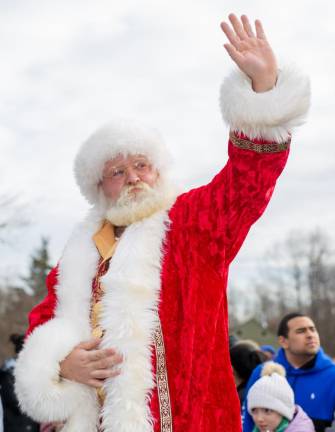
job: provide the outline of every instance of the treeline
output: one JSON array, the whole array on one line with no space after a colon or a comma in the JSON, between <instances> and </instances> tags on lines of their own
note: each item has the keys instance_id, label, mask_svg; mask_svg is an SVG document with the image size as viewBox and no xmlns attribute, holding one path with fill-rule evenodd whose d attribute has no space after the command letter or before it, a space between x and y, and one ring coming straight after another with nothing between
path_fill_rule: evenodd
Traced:
<instances>
[{"instance_id":1,"label":"treeline","mask_svg":"<svg viewBox=\"0 0 335 432\"><path fill-rule=\"evenodd\" d=\"M28 314L30 310L44 298L46 294L45 279L51 267L49 261L48 240L43 237L40 245L30 258L30 266L28 276L21 277L21 283L18 283L14 286L10 284L4 284L4 281L0 286L0 337L1 341L0 348L0 366L7 357L13 356L13 348L9 340L10 335L14 333L22 334L26 331L28 324Z\"/></svg>"}]
</instances>

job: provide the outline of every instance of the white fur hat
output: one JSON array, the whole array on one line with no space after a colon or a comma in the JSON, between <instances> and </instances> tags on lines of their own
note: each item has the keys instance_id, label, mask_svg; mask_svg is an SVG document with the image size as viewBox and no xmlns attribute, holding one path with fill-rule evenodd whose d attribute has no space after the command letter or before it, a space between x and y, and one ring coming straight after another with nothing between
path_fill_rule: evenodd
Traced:
<instances>
[{"instance_id":1,"label":"white fur hat","mask_svg":"<svg viewBox=\"0 0 335 432\"><path fill-rule=\"evenodd\" d=\"M262 377L257 381L253 385L250 389L247 396L247 404L249 413L251 414L253 408L266 408L274 410L289 420L292 420L295 410L294 395L293 391L285 377L285 369L280 364L272 362L268 362L264 364L262 372Z\"/></svg>"},{"instance_id":2,"label":"white fur hat","mask_svg":"<svg viewBox=\"0 0 335 432\"><path fill-rule=\"evenodd\" d=\"M131 120L119 119L111 122L100 128L95 132L81 145L74 162L74 171L76 180L82 194L87 199L89 203L94 204L98 203L98 184L102 178L102 174L105 162L119 155L140 154L147 156L159 172L161 177L164 176L170 164L170 155L160 135L156 130L145 127Z\"/></svg>"}]
</instances>

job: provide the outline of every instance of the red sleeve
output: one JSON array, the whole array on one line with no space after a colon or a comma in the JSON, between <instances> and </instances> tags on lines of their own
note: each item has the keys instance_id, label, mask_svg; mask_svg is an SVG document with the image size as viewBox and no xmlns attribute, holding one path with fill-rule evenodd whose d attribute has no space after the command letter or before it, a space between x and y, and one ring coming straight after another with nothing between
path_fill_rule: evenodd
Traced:
<instances>
[{"instance_id":1,"label":"red sleeve","mask_svg":"<svg viewBox=\"0 0 335 432\"><path fill-rule=\"evenodd\" d=\"M58 271L58 265L51 270L46 279L46 285L48 293L44 300L33 308L29 314L29 325L28 329L26 333L26 337L38 326L45 323L49 320L54 317L54 312L56 304L56 298L55 287L57 283Z\"/></svg>"},{"instance_id":2,"label":"red sleeve","mask_svg":"<svg viewBox=\"0 0 335 432\"><path fill-rule=\"evenodd\" d=\"M280 144L267 142L262 140L251 140L244 136L231 133L228 148L229 159L222 171L207 185L192 190L178 198L174 207L171 211L171 220L184 229L191 229L195 236L199 238L198 244L199 252L206 257L207 262L211 260L215 269L220 272L225 264L228 265L233 259L240 248L251 226L263 213L272 195L276 181L285 166L289 151L289 142Z\"/></svg>"}]
</instances>

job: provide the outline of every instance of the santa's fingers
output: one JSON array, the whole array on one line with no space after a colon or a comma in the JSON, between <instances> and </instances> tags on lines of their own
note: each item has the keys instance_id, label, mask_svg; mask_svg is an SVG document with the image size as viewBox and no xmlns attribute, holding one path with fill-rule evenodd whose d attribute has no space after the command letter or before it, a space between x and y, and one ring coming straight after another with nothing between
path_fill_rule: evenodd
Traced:
<instances>
[{"instance_id":1,"label":"santa's fingers","mask_svg":"<svg viewBox=\"0 0 335 432\"><path fill-rule=\"evenodd\" d=\"M112 368L114 369L103 369L93 370L90 375L94 379L104 380L108 378L111 378L117 376L121 373L120 369Z\"/></svg>"},{"instance_id":2,"label":"santa's fingers","mask_svg":"<svg viewBox=\"0 0 335 432\"><path fill-rule=\"evenodd\" d=\"M99 389L97 388L102 388L104 383L104 380L94 379L93 378L91 379L87 382L87 386L88 385L90 386Z\"/></svg>"},{"instance_id":3,"label":"santa's fingers","mask_svg":"<svg viewBox=\"0 0 335 432\"><path fill-rule=\"evenodd\" d=\"M101 341L101 340L97 338L94 338L87 340L80 343L75 347L86 350L92 350L98 347Z\"/></svg>"},{"instance_id":4,"label":"santa's fingers","mask_svg":"<svg viewBox=\"0 0 335 432\"><path fill-rule=\"evenodd\" d=\"M241 22L242 20L243 27L245 31L248 35L249 37L254 38L255 36L254 32L247 16L246 15L242 15L241 18Z\"/></svg>"},{"instance_id":5,"label":"santa's fingers","mask_svg":"<svg viewBox=\"0 0 335 432\"><path fill-rule=\"evenodd\" d=\"M243 25L243 22L240 21L235 14L229 14L229 18L231 25L232 25L235 32L241 40L245 40L249 37Z\"/></svg>"},{"instance_id":6,"label":"santa's fingers","mask_svg":"<svg viewBox=\"0 0 335 432\"><path fill-rule=\"evenodd\" d=\"M107 357L97 361L92 362L90 365L91 370L106 369L111 368L119 364L123 361L123 356L119 354L115 354Z\"/></svg>"},{"instance_id":7,"label":"santa's fingers","mask_svg":"<svg viewBox=\"0 0 335 432\"><path fill-rule=\"evenodd\" d=\"M267 40L264 29L263 28L262 24L260 20L256 20L255 22L255 26L256 30L257 38L262 39L266 41Z\"/></svg>"},{"instance_id":8,"label":"santa's fingers","mask_svg":"<svg viewBox=\"0 0 335 432\"><path fill-rule=\"evenodd\" d=\"M106 349L102 349L94 350L87 352L86 358L88 362L93 362L105 359L112 356L116 355L116 350L112 348L108 348Z\"/></svg>"},{"instance_id":9,"label":"santa's fingers","mask_svg":"<svg viewBox=\"0 0 335 432\"><path fill-rule=\"evenodd\" d=\"M221 28L222 30L225 34L231 45L233 45L236 49L240 49L239 48L241 41L239 38L231 28L229 24L226 22L222 22L221 24Z\"/></svg>"}]
</instances>

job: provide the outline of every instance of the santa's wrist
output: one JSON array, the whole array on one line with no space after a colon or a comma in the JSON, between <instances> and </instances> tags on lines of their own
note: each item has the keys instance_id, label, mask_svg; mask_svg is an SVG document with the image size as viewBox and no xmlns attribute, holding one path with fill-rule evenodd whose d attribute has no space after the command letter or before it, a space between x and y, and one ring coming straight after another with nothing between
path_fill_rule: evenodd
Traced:
<instances>
[{"instance_id":1,"label":"santa's wrist","mask_svg":"<svg viewBox=\"0 0 335 432\"><path fill-rule=\"evenodd\" d=\"M269 91L275 87L277 80L277 73L268 77L260 79L252 79L252 88L254 92L259 93L263 93Z\"/></svg>"}]
</instances>

